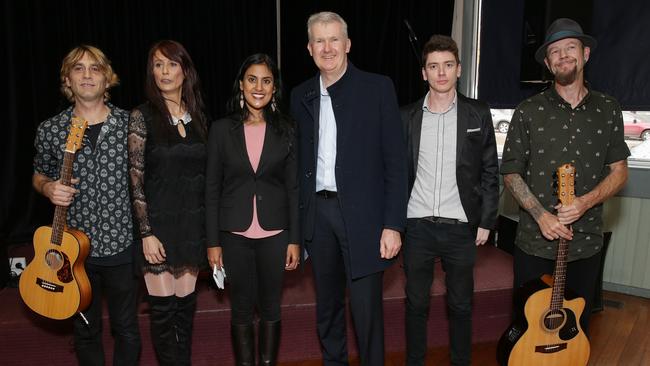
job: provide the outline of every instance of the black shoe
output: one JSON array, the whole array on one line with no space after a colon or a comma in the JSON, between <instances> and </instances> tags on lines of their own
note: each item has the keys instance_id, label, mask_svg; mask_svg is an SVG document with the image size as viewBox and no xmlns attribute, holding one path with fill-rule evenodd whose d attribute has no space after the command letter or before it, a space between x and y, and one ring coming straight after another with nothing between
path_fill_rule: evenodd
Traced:
<instances>
[{"instance_id":1,"label":"black shoe","mask_svg":"<svg viewBox=\"0 0 650 366\"><path fill-rule=\"evenodd\" d=\"M277 358L280 340L281 328L281 323L279 319L275 321L260 321L259 326L259 357L260 355L259 364L261 366L267 366L276 365Z\"/></svg>"},{"instance_id":2,"label":"black shoe","mask_svg":"<svg viewBox=\"0 0 650 366\"><path fill-rule=\"evenodd\" d=\"M239 325L231 324L231 333L235 359L235 366L255 366L254 324Z\"/></svg>"}]
</instances>

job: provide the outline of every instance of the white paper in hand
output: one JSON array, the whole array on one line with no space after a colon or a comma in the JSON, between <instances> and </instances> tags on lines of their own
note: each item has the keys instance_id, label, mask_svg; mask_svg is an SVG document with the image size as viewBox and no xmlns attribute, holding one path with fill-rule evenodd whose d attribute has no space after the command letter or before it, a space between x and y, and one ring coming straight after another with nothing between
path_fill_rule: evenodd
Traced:
<instances>
[{"instance_id":1,"label":"white paper in hand","mask_svg":"<svg viewBox=\"0 0 650 366\"><path fill-rule=\"evenodd\" d=\"M213 277L215 282L220 289L224 289L224 282L226 275L225 270L223 267L219 268L215 265L213 268Z\"/></svg>"}]
</instances>

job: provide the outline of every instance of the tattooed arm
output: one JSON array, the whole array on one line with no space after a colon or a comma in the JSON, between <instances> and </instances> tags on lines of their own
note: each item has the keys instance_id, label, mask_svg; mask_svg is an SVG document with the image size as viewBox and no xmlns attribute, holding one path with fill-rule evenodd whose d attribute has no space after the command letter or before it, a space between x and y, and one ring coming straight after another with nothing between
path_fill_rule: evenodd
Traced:
<instances>
[{"instance_id":1,"label":"tattooed arm","mask_svg":"<svg viewBox=\"0 0 650 366\"><path fill-rule=\"evenodd\" d=\"M521 176L516 173L512 173L504 175L504 181L505 185L522 208L528 212L536 221L543 236L549 240L554 240L561 237L568 240L572 239L572 231L559 222L558 217L545 210L541 204L533 194Z\"/></svg>"}]
</instances>

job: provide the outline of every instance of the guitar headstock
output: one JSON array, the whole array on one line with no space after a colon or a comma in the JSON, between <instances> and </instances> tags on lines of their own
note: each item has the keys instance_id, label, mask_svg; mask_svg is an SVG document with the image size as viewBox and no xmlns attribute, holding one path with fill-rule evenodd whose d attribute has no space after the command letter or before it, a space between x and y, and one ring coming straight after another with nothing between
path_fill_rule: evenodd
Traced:
<instances>
[{"instance_id":1,"label":"guitar headstock","mask_svg":"<svg viewBox=\"0 0 650 366\"><path fill-rule=\"evenodd\" d=\"M73 116L71 121L70 128L70 132L69 132L65 147L65 151L70 153L74 153L81 148L84 134L88 124L86 120L75 116Z\"/></svg>"},{"instance_id":2,"label":"guitar headstock","mask_svg":"<svg viewBox=\"0 0 650 366\"><path fill-rule=\"evenodd\" d=\"M571 164L566 164L560 165L557 169L556 176L557 174L557 193L559 201L564 205L568 205L572 203L575 196L575 167Z\"/></svg>"}]
</instances>

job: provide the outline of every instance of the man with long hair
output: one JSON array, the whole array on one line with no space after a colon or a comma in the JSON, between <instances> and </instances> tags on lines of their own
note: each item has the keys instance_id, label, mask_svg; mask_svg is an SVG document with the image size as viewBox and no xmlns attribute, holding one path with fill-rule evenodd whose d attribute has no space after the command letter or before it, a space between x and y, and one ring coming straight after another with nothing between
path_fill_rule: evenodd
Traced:
<instances>
[{"instance_id":1,"label":"man with long hair","mask_svg":"<svg viewBox=\"0 0 650 366\"><path fill-rule=\"evenodd\" d=\"M118 77L103 52L95 47L84 45L72 49L63 60L60 75L62 92L72 105L57 115L48 119L40 124L36 133L33 184L35 190L49 199L54 205L68 207L67 225L79 229L90 238L91 248L85 267L92 289L92 301L90 307L83 312L88 323L80 316L74 318L74 342L76 355L80 365L104 365L104 351L102 343L102 299L106 297L112 334L115 338L113 355L114 365L135 365L138 361L141 346L137 318L137 282L132 270L133 244L133 226L128 186L127 153L127 142L128 112L108 103L109 97L108 90L118 84ZM72 116L87 120L88 126L83 141L83 147L77 152L74 164L72 186L62 185L59 175L59 169L63 161L65 144Z\"/></svg>"}]
</instances>

